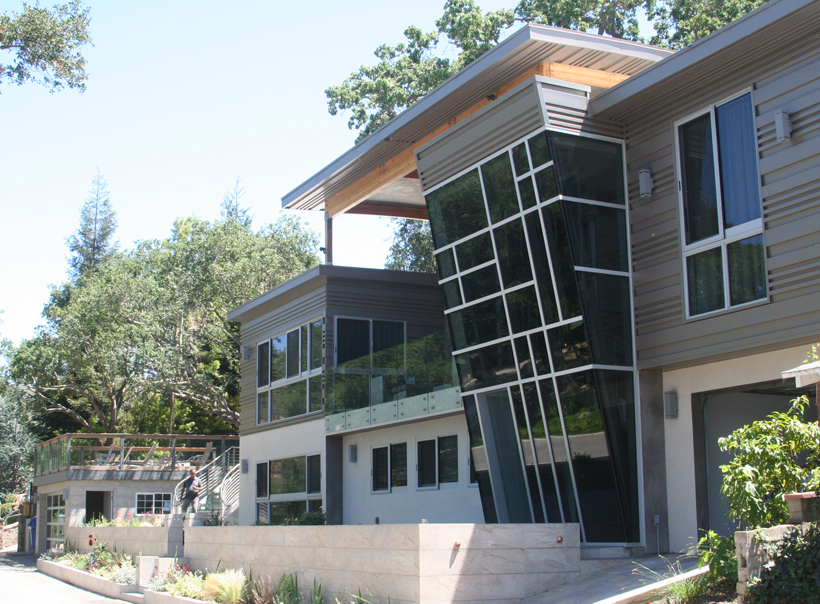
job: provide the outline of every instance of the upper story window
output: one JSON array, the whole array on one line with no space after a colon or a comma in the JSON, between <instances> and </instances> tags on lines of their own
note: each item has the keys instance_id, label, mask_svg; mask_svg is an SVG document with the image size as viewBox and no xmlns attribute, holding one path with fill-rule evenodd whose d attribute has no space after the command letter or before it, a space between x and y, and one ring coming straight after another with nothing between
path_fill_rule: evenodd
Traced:
<instances>
[{"instance_id":1,"label":"upper story window","mask_svg":"<svg viewBox=\"0 0 820 604\"><path fill-rule=\"evenodd\" d=\"M677 124L676 134L679 158L679 187L684 240L687 316L692 317L767 298L763 238L763 227L757 161L756 131L751 93L747 92L728 101L711 107L697 115Z\"/></svg>"},{"instance_id":2,"label":"upper story window","mask_svg":"<svg viewBox=\"0 0 820 604\"><path fill-rule=\"evenodd\" d=\"M257 344L257 423L262 424L279 419L321 410L322 388L322 320L317 320Z\"/></svg>"}]
</instances>

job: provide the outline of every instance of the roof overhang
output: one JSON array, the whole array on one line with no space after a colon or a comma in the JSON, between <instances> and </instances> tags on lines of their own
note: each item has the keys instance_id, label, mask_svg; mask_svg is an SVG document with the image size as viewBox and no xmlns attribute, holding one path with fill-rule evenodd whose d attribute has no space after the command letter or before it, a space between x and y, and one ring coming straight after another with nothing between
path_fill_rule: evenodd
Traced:
<instances>
[{"instance_id":1,"label":"roof overhang","mask_svg":"<svg viewBox=\"0 0 820 604\"><path fill-rule=\"evenodd\" d=\"M808 386L813 384L820 383L820 361L816 361L812 363L807 363L787 371L781 372L783 379L794 378L797 387L801 387Z\"/></svg>"},{"instance_id":2,"label":"roof overhang","mask_svg":"<svg viewBox=\"0 0 820 604\"><path fill-rule=\"evenodd\" d=\"M326 200L348 188L402 152L417 146L438 129L445 127L460 115L538 65L545 62L627 76L632 76L670 55L672 51L623 40L541 25L526 25L449 79L282 198L283 207L289 209L324 210ZM395 177L383 182L378 190L363 201L379 201L379 196L388 197L396 195ZM421 206L422 199L418 190L413 197L395 205ZM399 176L405 179L415 167L408 164ZM411 187L412 183L400 183L399 189Z\"/></svg>"},{"instance_id":3,"label":"roof overhang","mask_svg":"<svg viewBox=\"0 0 820 604\"><path fill-rule=\"evenodd\" d=\"M594 97L590 103L590 115L624 122L632 115L645 115L649 110L647 103L674 102L679 91L706 85L712 79L724 78L727 71L740 71L745 63L762 61L777 54L779 47L793 46L800 39L799 30L816 30L820 21L820 3L816 0L771 0L757 9L657 63L640 73Z\"/></svg>"}]
</instances>

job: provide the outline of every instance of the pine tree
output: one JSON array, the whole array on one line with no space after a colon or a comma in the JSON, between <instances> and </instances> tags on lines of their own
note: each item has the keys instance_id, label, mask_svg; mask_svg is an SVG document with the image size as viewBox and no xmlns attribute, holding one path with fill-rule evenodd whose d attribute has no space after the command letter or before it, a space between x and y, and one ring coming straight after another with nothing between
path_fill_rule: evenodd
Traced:
<instances>
[{"instance_id":1,"label":"pine tree","mask_svg":"<svg viewBox=\"0 0 820 604\"><path fill-rule=\"evenodd\" d=\"M110 201L107 182L98 169L96 174L92 179L92 185L89 191L89 196L84 203L81 209L80 227L67 241L70 250L72 254L69 260L71 276L78 281L88 272L94 272L112 256L117 250L117 243L113 238L117 225L117 218Z\"/></svg>"}]
</instances>

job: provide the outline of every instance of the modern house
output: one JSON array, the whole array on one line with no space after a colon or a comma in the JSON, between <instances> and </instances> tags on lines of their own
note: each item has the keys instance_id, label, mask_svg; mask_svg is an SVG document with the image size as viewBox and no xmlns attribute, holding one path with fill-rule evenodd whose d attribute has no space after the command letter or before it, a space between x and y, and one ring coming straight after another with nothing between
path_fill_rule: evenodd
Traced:
<instances>
[{"instance_id":1,"label":"modern house","mask_svg":"<svg viewBox=\"0 0 820 604\"><path fill-rule=\"evenodd\" d=\"M578 522L584 542L673 552L688 547L701 529L727 530L720 501L717 438L778 408L803 391L779 373L799 364L820 329L820 1L774 0L679 53L552 27L525 26L282 198L284 208L325 211L327 263L236 309L228 318L243 322L241 457L248 467L241 480L240 523L277 521L323 504L331 524L447 522L527 523ZM332 220L345 212L430 219L439 274L433 276L332 266Z\"/></svg>"}]
</instances>

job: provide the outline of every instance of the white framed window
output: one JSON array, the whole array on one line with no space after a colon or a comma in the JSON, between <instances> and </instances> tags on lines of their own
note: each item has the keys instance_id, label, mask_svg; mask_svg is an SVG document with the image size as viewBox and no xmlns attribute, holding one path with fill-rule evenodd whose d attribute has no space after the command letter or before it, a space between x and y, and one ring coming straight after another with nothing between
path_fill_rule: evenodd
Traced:
<instances>
[{"instance_id":1,"label":"white framed window","mask_svg":"<svg viewBox=\"0 0 820 604\"><path fill-rule=\"evenodd\" d=\"M390 492L395 488L407 486L407 442L392 444L380 447L374 447L371 452L372 465L371 472L372 479L371 492L376 493Z\"/></svg>"},{"instance_id":2,"label":"white framed window","mask_svg":"<svg viewBox=\"0 0 820 604\"><path fill-rule=\"evenodd\" d=\"M150 514L154 515L171 514L172 493L136 493L136 514L141 515Z\"/></svg>"},{"instance_id":3,"label":"white framed window","mask_svg":"<svg viewBox=\"0 0 820 604\"><path fill-rule=\"evenodd\" d=\"M321 410L322 406L323 326L323 319L317 319L257 344L257 382L256 421L258 425L290 417Z\"/></svg>"},{"instance_id":4,"label":"white framed window","mask_svg":"<svg viewBox=\"0 0 820 604\"><path fill-rule=\"evenodd\" d=\"M417 489L438 489L442 484L458 483L458 435L450 435L427 440L417 441Z\"/></svg>"},{"instance_id":5,"label":"white framed window","mask_svg":"<svg viewBox=\"0 0 820 604\"><path fill-rule=\"evenodd\" d=\"M678 184L682 233L687 317L695 317L767 299L765 256L757 155L756 132L752 93L747 91L686 118L675 124L678 171Z\"/></svg>"},{"instance_id":6,"label":"white framed window","mask_svg":"<svg viewBox=\"0 0 820 604\"><path fill-rule=\"evenodd\" d=\"M307 511L320 511L322 504L322 489L321 454L278 459L257 463L256 494L256 522L260 524L285 524L292 523Z\"/></svg>"}]
</instances>

